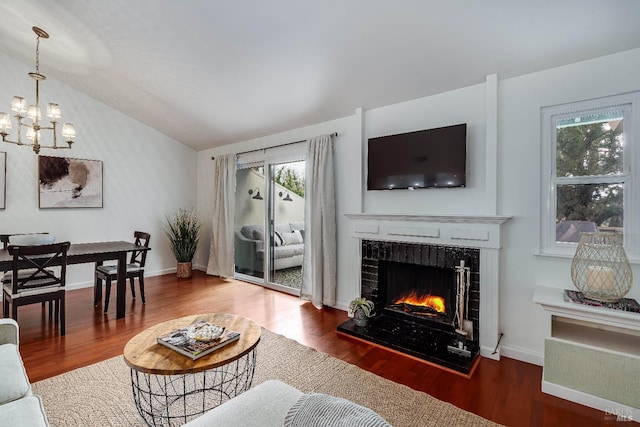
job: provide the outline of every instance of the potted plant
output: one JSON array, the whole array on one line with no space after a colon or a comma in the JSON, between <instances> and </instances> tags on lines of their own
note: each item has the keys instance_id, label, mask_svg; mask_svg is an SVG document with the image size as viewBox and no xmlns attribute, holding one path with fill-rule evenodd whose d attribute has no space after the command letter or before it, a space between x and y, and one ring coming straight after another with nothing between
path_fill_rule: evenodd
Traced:
<instances>
[{"instance_id":1,"label":"potted plant","mask_svg":"<svg viewBox=\"0 0 640 427\"><path fill-rule=\"evenodd\" d=\"M373 302L362 297L360 297L351 301L348 308L348 316L354 319L355 324L358 326L364 326L367 324L368 320L373 314L374 304Z\"/></svg>"},{"instance_id":2,"label":"potted plant","mask_svg":"<svg viewBox=\"0 0 640 427\"><path fill-rule=\"evenodd\" d=\"M200 235L201 224L196 214L193 209L180 208L172 217L167 216L167 225L165 231L170 241L170 245L177 262L177 278L189 278L192 274L192 261L196 251Z\"/></svg>"}]
</instances>

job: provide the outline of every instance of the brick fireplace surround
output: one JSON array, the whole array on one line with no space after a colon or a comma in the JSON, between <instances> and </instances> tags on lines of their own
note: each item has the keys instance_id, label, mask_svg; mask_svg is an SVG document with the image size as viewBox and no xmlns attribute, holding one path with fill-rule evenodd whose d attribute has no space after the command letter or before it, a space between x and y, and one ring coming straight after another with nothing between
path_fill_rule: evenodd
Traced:
<instances>
[{"instance_id":1,"label":"brick fireplace surround","mask_svg":"<svg viewBox=\"0 0 640 427\"><path fill-rule=\"evenodd\" d=\"M368 278L368 266L373 254L365 254L364 271L362 266L363 256L362 251L382 247L385 251L394 247L404 252L402 258L414 257L418 250L425 259L414 264L432 265L431 261L426 258L428 252L436 257L438 253L458 252L464 254L475 253L464 250L470 248L479 250L479 259L475 255L476 273L472 279L479 283L479 303L477 293L471 297L476 299L474 305L479 308L472 316L477 319L474 331L480 355L496 360L500 358L499 340L500 336L499 323L499 282L501 237L501 225L511 217L505 216L471 215L395 215L373 214L345 214L349 224L349 234L352 239L352 252L359 261L352 264L351 276L355 295L367 296ZM382 259L390 256L383 254Z\"/></svg>"}]
</instances>

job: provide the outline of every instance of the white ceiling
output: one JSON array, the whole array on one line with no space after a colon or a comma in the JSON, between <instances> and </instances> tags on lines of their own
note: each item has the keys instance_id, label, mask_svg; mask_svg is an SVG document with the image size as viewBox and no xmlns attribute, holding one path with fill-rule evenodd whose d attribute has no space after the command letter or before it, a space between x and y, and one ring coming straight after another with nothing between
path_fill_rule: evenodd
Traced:
<instances>
[{"instance_id":1,"label":"white ceiling","mask_svg":"<svg viewBox=\"0 0 640 427\"><path fill-rule=\"evenodd\" d=\"M640 47L640 0L193 0L1 0L0 51L28 65L34 66L35 36L30 27L34 25L44 28L52 37L41 42L41 72L64 83L197 150L209 148L351 115L357 107L370 109L484 82L486 75L496 73L502 79Z\"/></svg>"}]
</instances>

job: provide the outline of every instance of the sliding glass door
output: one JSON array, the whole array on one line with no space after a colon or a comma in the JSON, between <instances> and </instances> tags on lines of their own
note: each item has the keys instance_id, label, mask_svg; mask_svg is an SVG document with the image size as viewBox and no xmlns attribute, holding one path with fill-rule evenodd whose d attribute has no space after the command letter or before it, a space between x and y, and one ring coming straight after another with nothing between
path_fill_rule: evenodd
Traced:
<instances>
[{"instance_id":1,"label":"sliding glass door","mask_svg":"<svg viewBox=\"0 0 640 427\"><path fill-rule=\"evenodd\" d=\"M277 157L247 164L238 163L236 183L235 251L236 278L261 284L267 287L294 294L299 294L302 278L302 268L304 256L304 204L305 164L302 154Z\"/></svg>"}]
</instances>

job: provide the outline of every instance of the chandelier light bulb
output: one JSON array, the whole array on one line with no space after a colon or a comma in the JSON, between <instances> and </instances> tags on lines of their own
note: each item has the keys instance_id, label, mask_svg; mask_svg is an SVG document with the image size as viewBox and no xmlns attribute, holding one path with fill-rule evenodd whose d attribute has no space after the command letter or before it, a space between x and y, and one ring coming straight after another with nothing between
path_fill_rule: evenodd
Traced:
<instances>
[{"instance_id":1,"label":"chandelier light bulb","mask_svg":"<svg viewBox=\"0 0 640 427\"><path fill-rule=\"evenodd\" d=\"M37 137L37 140L40 140L40 131L37 131L37 132L32 128L28 128L27 132L26 133L26 138L32 141Z\"/></svg>"},{"instance_id":2,"label":"chandelier light bulb","mask_svg":"<svg viewBox=\"0 0 640 427\"><path fill-rule=\"evenodd\" d=\"M15 112L19 115L24 115L27 111L27 102L25 98L17 96L14 96L12 101L11 110Z\"/></svg>"},{"instance_id":3,"label":"chandelier light bulb","mask_svg":"<svg viewBox=\"0 0 640 427\"><path fill-rule=\"evenodd\" d=\"M59 105L55 103L49 103L47 107L47 116L54 120L62 118L61 117L61 110Z\"/></svg>"},{"instance_id":4,"label":"chandelier light bulb","mask_svg":"<svg viewBox=\"0 0 640 427\"><path fill-rule=\"evenodd\" d=\"M10 118L9 114L2 112L4 113L0 113L0 131L2 132L6 132L6 130L12 129L11 119Z\"/></svg>"},{"instance_id":5,"label":"chandelier light bulb","mask_svg":"<svg viewBox=\"0 0 640 427\"><path fill-rule=\"evenodd\" d=\"M28 117L34 121L40 120L42 116L41 115L41 110L39 106L37 105L30 105L27 111L27 117Z\"/></svg>"},{"instance_id":6,"label":"chandelier light bulb","mask_svg":"<svg viewBox=\"0 0 640 427\"><path fill-rule=\"evenodd\" d=\"M68 140L72 140L70 139L77 137L76 130L73 124L69 123L65 123L62 128L62 136Z\"/></svg>"}]
</instances>

